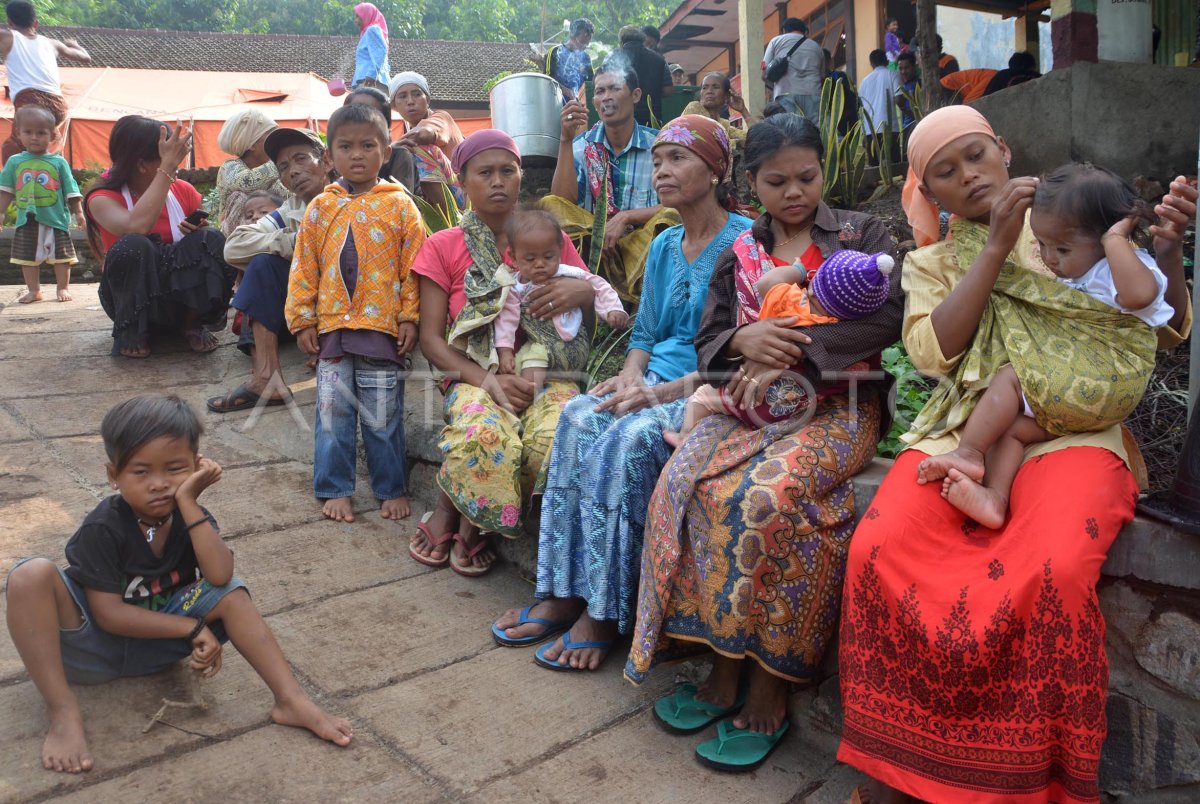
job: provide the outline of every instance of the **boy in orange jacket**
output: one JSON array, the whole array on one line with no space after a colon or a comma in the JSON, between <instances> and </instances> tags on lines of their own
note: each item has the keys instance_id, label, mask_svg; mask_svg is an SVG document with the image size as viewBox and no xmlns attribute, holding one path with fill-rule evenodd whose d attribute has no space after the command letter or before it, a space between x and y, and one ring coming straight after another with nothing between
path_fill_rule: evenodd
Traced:
<instances>
[{"instance_id":1,"label":"boy in orange jacket","mask_svg":"<svg viewBox=\"0 0 1200 804\"><path fill-rule=\"evenodd\" d=\"M403 424L404 373L407 356L417 343L418 285L410 269L426 234L419 211L400 185L379 181L378 174L390 148L386 122L376 108L358 105L339 108L328 122L327 137L334 166L342 178L311 201L297 236L285 311L289 330L296 334L301 349L318 357L314 489L328 518L350 523L354 518L351 502L355 483L357 431L360 419L372 490L381 503L381 516L392 520L407 517L410 511L406 485L406 455Z\"/></svg>"}]
</instances>

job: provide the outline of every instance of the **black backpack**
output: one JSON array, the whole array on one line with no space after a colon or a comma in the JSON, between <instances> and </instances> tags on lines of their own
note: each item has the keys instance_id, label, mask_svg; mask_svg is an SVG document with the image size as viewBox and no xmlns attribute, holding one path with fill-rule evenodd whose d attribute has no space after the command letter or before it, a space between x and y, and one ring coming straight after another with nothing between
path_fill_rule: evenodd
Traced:
<instances>
[{"instance_id":1,"label":"black backpack","mask_svg":"<svg viewBox=\"0 0 1200 804\"><path fill-rule=\"evenodd\" d=\"M780 56L773 59L767 66L764 76L765 80L771 83L776 83L786 75L791 57L798 48L808 38L802 34L799 40L795 43L785 56Z\"/></svg>"}]
</instances>

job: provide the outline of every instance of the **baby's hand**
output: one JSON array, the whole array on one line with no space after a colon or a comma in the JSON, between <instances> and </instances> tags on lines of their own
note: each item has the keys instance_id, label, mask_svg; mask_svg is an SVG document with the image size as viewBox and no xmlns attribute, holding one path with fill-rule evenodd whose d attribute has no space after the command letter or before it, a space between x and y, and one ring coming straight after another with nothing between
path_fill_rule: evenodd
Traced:
<instances>
[{"instance_id":1,"label":"baby's hand","mask_svg":"<svg viewBox=\"0 0 1200 804\"><path fill-rule=\"evenodd\" d=\"M188 500L194 503L203 491L220 480L222 473L221 467L214 461L200 456L196 470L175 492L176 501Z\"/></svg>"},{"instance_id":2,"label":"baby's hand","mask_svg":"<svg viewBox=\"0 0 1200 804\"><path fill-rule=\"evenodd\" d=\"M512 350L500 350L498 354L498 364L497 373L510 375L515 374L515 358Z\"/></svg>"},{"instance_id":3,"label":"baby's hand","mask_svg":"<svg viewBox=\"0 0 1200 804\"><path fill-rule=\"evenodd\" d=\"M1114 223L1102 237L1102 242L1107 238L1111 237L1118 238L1123 241L1128 241L1132 234L1136 226L1138 220L1136 216L1129 216Z\"/></svg>"},{"instance_id":4,"label":"baby's hand","mask_svg":"<svg viewBox=\"0 0 1200 804\"><path fill-rule=\"evenodd\" d=\"M622 310L609 312L606 317L606 321L611 328L615 330L624 330L628 328L630 319L628 314Z\"/></svg>"}]
</instances>

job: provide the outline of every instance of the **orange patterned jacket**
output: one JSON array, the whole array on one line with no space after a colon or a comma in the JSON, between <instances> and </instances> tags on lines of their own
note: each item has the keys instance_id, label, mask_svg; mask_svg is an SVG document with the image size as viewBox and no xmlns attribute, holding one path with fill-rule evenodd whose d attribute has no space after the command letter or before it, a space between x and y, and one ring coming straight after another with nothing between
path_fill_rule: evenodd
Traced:
<instances>
[{"instance_id":1,"label":"orange patterned jacket","mask_svg":"<svg viewBox=\"0 0 1200 804\"><path fill-rule=\"evenodd\" d=\"M352 196L341 184L331 184L309 204L296 239L285 310L288 329L294 333L315 326L320 334L339 329L368 329L397 336L399 322L418 322L419 298L417 278L410 269L425 238L425 229L419 210L400 185L381 182L367 192ZM359 260L359 275L354 295L351 299L341 275L340 257L348 229L352 231Z\"/></svg>"}]
</instances>

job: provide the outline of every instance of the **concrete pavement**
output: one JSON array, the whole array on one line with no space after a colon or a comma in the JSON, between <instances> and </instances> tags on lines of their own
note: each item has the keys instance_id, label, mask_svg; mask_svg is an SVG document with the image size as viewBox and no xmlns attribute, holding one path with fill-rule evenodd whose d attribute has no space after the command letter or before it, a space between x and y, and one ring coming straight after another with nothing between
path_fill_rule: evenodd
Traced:
<instances>
[{"instance_id":1,"label":"concrete pavement","mask_svg":"<svg viewBox=\"0 0 1200 804\"><path fill-rule=\"evenodd\" d=\"M231 647L218 677L197 686L207 710L168 710L163 723L141 733L163 698L188 699L196 685L184 670L78 689L96 769L80 776L57 775L40 768L39 751L46 720L40 699L7 636L0 640L0 801L232 800L379 801L732 802L845 801L857 776L833 762L837 722L828 691L793 696L793 734L762 769L742 777L711 773L691 758L698 737L670 737L657 728L647 708L678 678L703 674L701 664L663 668L641 689L622 681L622 647L593 675L552 674L533 665L530 651L495 647L487 625L506 608L529 601L532 588L511 563L476 581L424 567L407 556L407 535L416 519L398 524L382 521L361 477L356 523L342 526L323 520L311 492L311 428L315 381L293 346L285 348L283 368L299 407L221 416L205 413L204 453L224 466L224 479L201 500L219 520L243 576L305 687L321 704L351 719L357 732L353 747L341 751L299 731L269 723L270 692ZM136 393L173 390L202 410L204 400L241 382L249 365L226 332L216 353L194 356L181 341L142 361L109 358L109 326L91 285L79 285L73 302L17 306L18 286L0 286L0 291L0 441L0 574L22 556L39 555L62 561L63 545L89 510L108 493L98 424L109 406ZM416 515L433 503L432 471L420 465L413 476ZM441 400L410 382L407 406L435 416Z\"/></svg>"}]
</instances>

